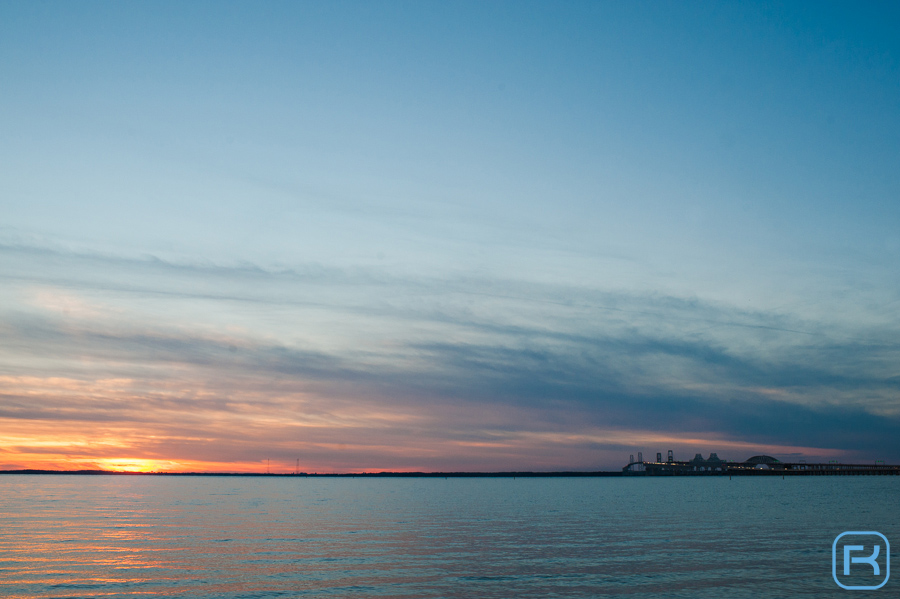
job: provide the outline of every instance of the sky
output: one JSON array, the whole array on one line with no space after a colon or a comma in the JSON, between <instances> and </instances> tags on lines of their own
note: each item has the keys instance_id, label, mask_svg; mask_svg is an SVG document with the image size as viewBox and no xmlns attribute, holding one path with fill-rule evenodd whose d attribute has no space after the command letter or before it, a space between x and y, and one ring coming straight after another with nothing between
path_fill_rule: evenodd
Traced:
<instances>
[{"instance_id":1,"label":"sky","mask_svg":"<svg viewBox=\"0 0 900 599\"><path fill-rule=\"evenodd\" d=\"M2 2L0 16L0 468L276 472L617 470L641 450L647 459L672 448L681 460L703 452L738 461L763 452L787 461L900 462L900 7L892 2L515 2Z\"/></svg>"}]
</instances>

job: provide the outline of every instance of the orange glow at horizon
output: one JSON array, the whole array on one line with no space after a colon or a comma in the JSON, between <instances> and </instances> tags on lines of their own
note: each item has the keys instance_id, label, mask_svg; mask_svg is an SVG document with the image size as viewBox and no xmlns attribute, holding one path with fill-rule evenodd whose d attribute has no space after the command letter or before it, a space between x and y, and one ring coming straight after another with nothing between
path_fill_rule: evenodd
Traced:
<instances>
[{"instance_id":1,"label":"orange glow at horizon","mask_svg":"<svg viewBox=\"0 0 900 599\"><path fill-rule=\"evenodd\" d=\"M139 458L104 458L97 461L100 470L104 470L122 472L153 472L177 470L181 466L178 462L155 460Z\"/></svg>"},{"instance_id":2,"label":"orange glow at horizon","mask_svg":"<svg viewBox=\"0 0 900 599\"><path fill-rule=\"evenodd\" d=\"M218 388L200 380L187 392L179 391L184 382L157 381L155 385L126 378L106 378L87 381L60 377L0 377L0 392L14 398L29 398L15 407L25 416L0 418L0 470L100 470L126 472L292 473L296 471L326 473L371 472L557 470L610 470L625 464L628 453L674 450L681 455L714 451L726 458L744 459L756 454L843 457L844 452L826 448L748 443L723 434L694 432L670 433L648 430L603 428L579 423L573 413L565 431L546 426L542 410L518 406L493 407L490 411L472 410L468 404L435 406L354 398L349 394L323 396L285 382L259 390L256 379ZM42 412L27 407L33 397L41 402ZM519 422L519 430L509 430L510 422Z\"/></svg>"},{"instance_id":3,"label":"orange glow at horizon","mask_svg":"<svg viewBox=\"0 0 900 599\"><path fill-rule=\"evenodd\" d=\"M233 462L229 463L188 460L170 460L127 457L113 458L99 458L43 456L37 456L25 454L17 454L7 451L0 454L0 470L51 470L64 471L97 470L113 472L152 473L187 473L192 472L215 473L266 473L266 462ZM271 464L271 473L288 473L286 464ZM291 466L290 473L295 470Z\"/></svg>"},{"instance_id":4,"label":"orange glow at horizon","mask_svg":"<svg viewBox=\"0 0 900 599\"><path fill-rule=\"evenodd\" d=\"M86 447L80 443L47 436L29 439L17 438L16 448L0 437L0 470L28 469L69 471L86 470L144 473L162 472L175 473L201 472L208 473L255 473L290 474L296 471L307 473L352 473L444 471L566 470L586 453L580 446L603 439L602 432L578 435L522 431L518 433L507 433L497 440L473 442L450 439L431 439L427 447L418 447L414 439L405 446L383 447L368 445L360 438L355 445L348 438L339 444L318 444L321 449L333 451L339 456L347 449L351 455L366 455L362 462L349 457L338 460L291 460L287 459L227 460L182 459L177 453L166 455L141 453L141 441L122 436L117 442ZM681 439L673 435L636 434L610 430L604 440L611 442L624 442L618 435L629 436L634 446L633 454L643 447L643 453L673 449L685 460L696 452L726 452L725 458L746 459L749 455L799 453L805 457L825 455L839 457L835 452L818 448L776 446L765 444L756 445L724 439L702 439L690 434ZM616 468L618 460L624 463L629 450L602 450L593 452L596 460L601 458L606 467L592 466L589 470L607 470ZM219 439L217 446L227 445L227 440ZM334 435L345 435L345 431L335 430ZM308 450L315 446L307 443Z\"/></svg>"}]
</instances>

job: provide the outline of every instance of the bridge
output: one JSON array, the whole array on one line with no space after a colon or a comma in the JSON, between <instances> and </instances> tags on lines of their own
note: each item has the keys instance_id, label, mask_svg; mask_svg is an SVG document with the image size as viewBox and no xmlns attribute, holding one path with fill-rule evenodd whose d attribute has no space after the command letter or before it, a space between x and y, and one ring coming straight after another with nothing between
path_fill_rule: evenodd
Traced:
<instances>
[{"instance_id":1,"label":"bridge","mask_svg":"<svg viewBox=\"0 0 900 599\"><path fill-rule=\"evenodd\" d=\"M623 475L650 476L689 476L744 475L881 475L900 475L900 465L886 464L880 461L867 464L845 464L832 461L825 463L783 462L773 457L765 455L754 456L742 462L720 460L715 452L705 459L699 453L690 461L676 461L670 449L666 460L662 460L662 455L658 452L656 461L644 461L640 452L636 461L632 455L628 464L623 469Z\"/></svg>"}]
</instances>

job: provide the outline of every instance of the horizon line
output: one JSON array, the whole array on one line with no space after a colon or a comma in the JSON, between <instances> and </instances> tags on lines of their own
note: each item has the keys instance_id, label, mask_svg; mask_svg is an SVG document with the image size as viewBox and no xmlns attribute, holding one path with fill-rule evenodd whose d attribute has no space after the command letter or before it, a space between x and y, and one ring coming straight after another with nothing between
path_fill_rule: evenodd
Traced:
<instances>
[{"instance_id":1,"label":"horizon line","mask_svg":"<svg viewBox=\"0 0 900 599\"><path fill-rule=\"evenodd\" d=\"M269 477L411 477L547 477L573 476L571 477L621 475L622 471L522 471L476 472L463 471L447 472L414 472L394 471L338 473L300 472L279 473L263 472L211 472L151 471L108 470L94 469L65 470L31 469L20 469L16 470L0 470L0 474L59 475L73 474L78 475L127 475L172 476L236 476Z\"/></svg>"}]
</instances>

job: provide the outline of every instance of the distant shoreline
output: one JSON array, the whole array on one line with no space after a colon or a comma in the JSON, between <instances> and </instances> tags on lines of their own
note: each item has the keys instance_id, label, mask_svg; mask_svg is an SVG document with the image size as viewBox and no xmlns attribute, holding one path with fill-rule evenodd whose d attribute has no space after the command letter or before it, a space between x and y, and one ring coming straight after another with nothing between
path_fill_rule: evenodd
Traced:
<instances>
[{"instance_id":1,"label":"distant shoreline","mask_svg":"<svg viewBox=\"0 0 900 599\"><path fill-rule=\"evenodd\" d=\"M645 478L646 475L615 471L595 471L591 472L571 471L545 472L392 472L356 473L270 473L250 472L246 473L234 472L146 472L91 470L56 470L22 469L20 470L0 470L0 475L44 475L119 476L184 477L256 477L279 478L449 478L571 478L602 477ZM722 477L742 476L740 477L803 476L824 475L828 476L851 475L900 475L900 468L893 466L888 470L882 472L872 471L824 471L742 470L717 472L689 473L671 475L650 475L649 478Z\"/></svg>"},{"instance_id":2,"label":"distant shoreline","mask_svg":"<svg viewBox=\"0 0 900 599\"><path fill-rule=\"evenodd\" d=\"M380 478L392 477L409 478L445 478L488 477L506 478L586 477L623 477L623 472L613 471L581 472L577 471L567 472L388 472L366 473L246 473L210 472L145 472L90 470L49 470L25 469L23 470L0 470L0 474L57 475L100 475L133 476L199 476L296 478L303 477L328 477L353 478L357 477Z\"/></svg>"}]
</instances>

